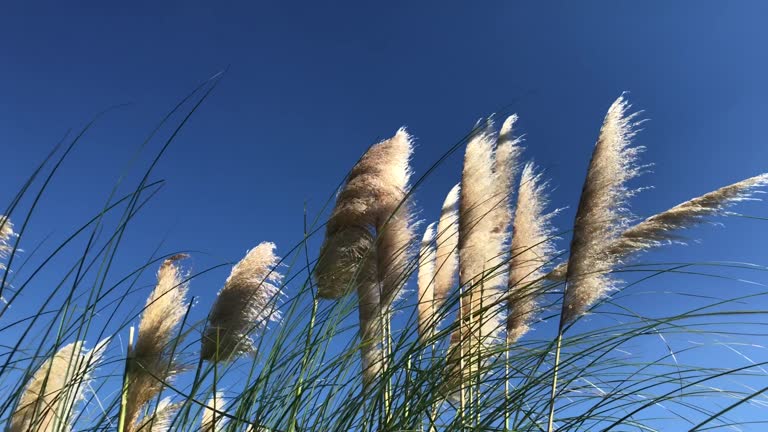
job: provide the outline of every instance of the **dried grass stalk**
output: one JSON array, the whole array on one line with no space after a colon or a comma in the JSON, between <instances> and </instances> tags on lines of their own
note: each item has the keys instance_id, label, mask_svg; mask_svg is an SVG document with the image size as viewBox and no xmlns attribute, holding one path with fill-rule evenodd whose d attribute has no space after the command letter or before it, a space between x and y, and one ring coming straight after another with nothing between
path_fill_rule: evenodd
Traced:
<instances>
[{"instance_id":1,"label":"dried grass stalk","mask_svg":"<svg viewBox=\"0 0 768 432\"><path fill-rule=\"evenodd\" d=\"M215 396L208 400L206 407L204 408L201 425L201 432L218 432L223 430L223 419L221 415L216 412L222 412L225 405L222 392L216 392Z\"/></svg>"},{"instance_id":2,"label":"dried grass stalk","mask_svg":"<svg viewBox=\"0 0 768 432\"><path fill-rule=\"evenodd\" d=\"M427 343L434 333L436 322L434 300L435 258L436 253L435 242L435 223L431 223L426 229L422 239L419 257L419 265L417 282L418 288L418 320L419 336L422 343Z\"/></svg>"},{"instance_id":3,"label":"dried grass stalk","mask_svg":"<svg viewBox=\"0 0 768 432\"><path fill-rule=\"evenodd\" d=\"M263 330L269 323L280 319L277 302L281 292L279 286L282 276L275 268L279 262L279 257L274 254L275 244L270 242L262 242L248 252L244 258L233 267L210 312L205 333L202 339L201 359L212 361L228 361L237 356L253 352L255 348L251 333Z\"/></svg>"},{"instance_id":4,"label":"dried grass stalk","mask_svg":"<svg viewBox=\"0 0 768 432\"><path fill-rule=\"evenodd\" d=\"M607 248L607 253L616 256L620 261L633 254L638 253L671 243L682 243L680 237L674 234L675 231L686 229L705 222L707 217L727 214L727 208L739 202L752 199L756 189L768 185L768 174L762 174L723 187L675 206L665 211L650 217L623 232L621 236ZM552 280L564 280L567 272L567 262L556 267L547 277Z\"/></svg>"},{"instance_id":5,"label":"dried grass stalk","mask_svg":"<svg viewBox=\"0 0 768 432\"><path fill-rule=\"evenodd\" d=\"M186 295L188 290L188 284L176 262L187 257L183 253L166 259L159 268L157 275L157 283L147 300L139 325L138 336L130 358L127 372L128 388L125 416L129 430L136 431L139 425L139 415L142 408L161 392L165 382L170 381L182 368L171 355L178 331L178 327L187 309Z\"/></svg>"},{"instance_id":6,"label":"dried grass stalk","mask_svg":"<svg viewBox=\"0 0 768 432\"><path fill-rule=\"evenodd\" d=\"M64 346L37 369L30 379L22 394L17 407L11 418L8 428L9 432L25 432L30 431L51 432L59 430L70 430L75 406L83 397L83 391L87 386L92 372L97 367L106 348L108 340L100 342L92 351L84 350L82 340Z\"/></svg>"},{"instance_id":7,"label":"dried grass stalk","mask_svg":"<svg viewBox=\"0 0 768 432\"><path fill-rule=\"evenodd\" d=\"M443 306L455 282L459 260L458 250L459 236L459 210L460 184L457 184L450 190L443 203L441 214L437 227L436 238L436 256L434 286L434 310L439 311Z\"/></svg>"},{"instance_id":8,"label":"dried grass stalk","mask_svg":"<svg viewBox=\"0 0 768 432\"><path fill-rule=\"evenodd\" d=\"M604 245L614 242L626 227L628 218L627 200L634 193L625 184L640 173L636 158L643 147L631 147L631 139L635 134L635 115L626 114L629 106L622 95L611 105L605 118L595 147L582 191L575 219L567 275L567 281L560 327L574 320L612 289L615 283L608 274L618 262L617 257L608 253Z\"/></svg>"},{"instance_id":9,"label":"dried grass stalk","mask_svg":"<svg viewBox=\"0 0 768 432\"><path fill-rule=\"evenodd\" d=\"M529 163L524 166L519 186L515 211L510 257L508 286L507 343L514 343L527 332L537 306L536 299L539 283L545 274L544 268L550 261L555 253L554 238L554 230L550 221L557 212L544 213L548 202L546 184L536 172L533 164Z\"/></svg>"}]
</instances>

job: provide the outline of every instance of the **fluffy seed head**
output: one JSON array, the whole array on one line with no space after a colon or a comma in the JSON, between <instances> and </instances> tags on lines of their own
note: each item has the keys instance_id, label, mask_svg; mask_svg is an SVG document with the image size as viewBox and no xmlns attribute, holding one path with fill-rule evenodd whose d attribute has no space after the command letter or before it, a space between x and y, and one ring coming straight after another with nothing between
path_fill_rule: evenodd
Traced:
<instances>
[{"instance_id":1,"label":"fluffy seed head","mask_svg":"<svg viewBox=\"0 0 768 432\"><path fill-rule=\"evenodd\" d=\"M512 219L511 196L514 186L514 180L517 174L519 167L518 161L523 149L521 145L522 140L513 136L513 127L518 118L517 115L511 115L504 121L498 137L495 158L495 165L494 169L495 179L495 201L494 216L496 220L496 230L502 233L507 233Z\"/></svg>"},{"instance_id":2,"label":"fluffy seed head","mask_svg":"<svg viewBox=\"0 0 768 432\"><path fill-rule=\"evenodd\" d=\"M626 200L634 194L625 183L639 175L640 169L637 164L637 157L642 148L631 146L631 139L635 134L634 115L626 114L629 106L622 95L611 105L605 118L595 147L582 191L575 219L567 275L567 284L561 318L561 327L585 313L587 309L612 289L614 283L609 274L617 262L616 257L606 253L605 245L614 241L624 229L629 218Z\"/></svg>"},{"instance_id":3,"label":"fluffy seed head","mask_svg":"<svg viewBox=\"0 0 768 432\"><path fill-rule=\"evenodd\" d=\"M677 205L665 211L650 217L623 232L621 236L608 246L607 253L616 256L620 261L634 254L667 244L682 241L674 232L678 230L689 228L704 222L708 216L726 215L729 207L739 202L754 199L753 195L757 189L768 185L768 174L761 174L721 188ZM555 268L546 278L552 280L564 280L567 272L567 263L563 263Z\"/></svg>"},{"instance_id":4,"label":"fluffy seed head","mask_svg":"<svg viewBox=\"0 0 768 432\"><path fill-rule=\"evenodd\" d=\"M275 244L270 242L262 242L248 252L244 258L233 267L209 314L207 328L202 340L201 358L210 361L228 361L239 355L249 353L255 349L251 334L255 331L262 331L269 322L280 320L277 301L282 291L278 286L283 276L274 268L280 261L274 252Z\"/></svg>"},{"instance_id":5,"label":"fluffy seed head","mask_svg":"<svg viewBox=\"0 0 768 432\"><path fill-rule=\"evenodd\" d=\"M320 298L337 299L353 291L357 282L363 280L354 277L360 273L367 274L369 270L359 266L370 265L357 257L367 255L373 244L373 232L382 227L404 200L411 173L409 163L412 152L412 138L402 127L392 138L380 142L371 147L351 170L346 183L338 195L334 209L326 227L326 237L320 252L320 261L315 271L315 277L318 284L318 290Z\"/></svg>"},{"instance_id":6,"label":"fluffy seed head","mask_svg":"<svg viewBox=\"0 0 768 432\"><path fill-rule=\"evenodd\" d=\"M136 432L164 432L168 431L174 417L181 406L181 404L171 402L170 398L163 398L155 407L152 413L149 413L143 416L140 422L132 430Z\"/></svg>"},{"instance_id":7,"label":"fluffy seed head","mask_svg":"<svg viewBox=\"0 0 768 432\"><path fill-rule=\"evenodd\" d=\"M64 346L37 369L28 382L22 394L18 404L11 418L9 428L9 432L23 432L32 431L51 432L61 430L70 430L75 406L83 397L83 392L87 386L92 372L100 361L109 340L100 342L92 351L84 350L82 340Z\"/></svg>"},{"instance_id":8,"label":"fluffy seed head","mask_svg":"<svg viewBox=\"0 0 768 432\"><path fill-rule=\"evenodd\" d=\"M456 184L448 193L443 204L440 218L437 226L436 239L436 256L434 284L434 310L438 311L444 304L455 282L459 259L458 251L459 235L459 208L460 184Z\"/></svg>"},{"instance_id":9,"label":"fluffy seed head","mask_svg":"<svg viewBox=\"0 0 768 432\"><path fill-rule=\"evenodd\" d=\"M11 239L15 234L13 230L13 225L10 220L6 216L0 215L0 259L6 258L13 248L10 242ZM0 262L0 270L5 270L5 264Z\"/></svg>"},{"instance_id":10,"label":"fluffy seed head","mask_svg":"<svg viewBox=\"0 0 768 432\"><path fill-rule=\"evenodd\" d=\"M418 313L419 335L422 342L427 342L433 333L435 325L434 290L435 266L435 257L436 253L435 244L435 223L431 223L426 229L422 239L419 257L418 283Z\"/></svg>"},{"instance_id":11,"label":"fluffy seed head","mask_svg":"<svg viewBox=\"0 0 768 432\"><path fill-rule=\"evenodd\" d=\"M216 413L223 411L225 404L222 392L216 392L215 396L208 400L206 407L204 408L201 426L201 432L217 432L223 430L223 420L221 415Z\"/></svg>"},{"instance_id":12,"label":"fluffy seed head","mask_svg":"<svg viewBox=\"0 0 768 432\"><path fill-rule=\"evenodd\" d=\"M508 286L509 286L507 325L507 340L510 344L515 342L529 330L529 325L536 309L536 294L539 282L544 275L543 268L549 263L555 251L551 219L557 212L545 213L548 200L546 190L546 183L542 182L540 174L536 174L534 165L530 163L524 167L519 186L515 211L510 257Z\"/></svg>"},{"instance_id":13,"label":"fluffy seed head","mask_svg":"<svg viewBox=\"0 0 768 432\"><path fill-rule=\"evenodd\" d=\"M460 281L466 292L463 304L463 317L471 317L472 329L468 331L475 336L472 341L485 345L493 340L501 327L497 307L501 296L500 286L504 276L497 266L501 264L506 233L499 231L495 214L498 208L498 200L487 193L496 190L495 160L491 136L485 132L480 132L471 138L466 149L463 170L460 202L459 231Z\"/></svg>"},{"instance_id":14,"label":"fluffy seed head","mask_svg":"<svg viewBox=\"0 0 768 432\"><path fill-rule=\"evenodd\" d=\"M186 295L188 290L188 282L185 281L177 262L187 256L180 254L166 259L159 268L157 275L157 283L147 300L139 325L138 336L130 357L127 378L129 383L126 410L126 421L132 431L139 426L139 416L141 409L162 390L163 382L169 380L180 372L180 366L171 355L178 332L178 327L187 309Z\"/></svg>"}]
</instances>

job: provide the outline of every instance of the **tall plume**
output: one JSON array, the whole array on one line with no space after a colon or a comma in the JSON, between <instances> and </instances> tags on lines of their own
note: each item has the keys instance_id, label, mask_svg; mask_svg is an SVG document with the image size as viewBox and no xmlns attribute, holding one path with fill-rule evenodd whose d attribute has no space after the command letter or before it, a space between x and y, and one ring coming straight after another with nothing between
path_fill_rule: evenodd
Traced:
<instances>
[{"instance_id":1,"label":"tall plume","mask_svg":"<svg viewBox=\"0 0 768 432\"><path fill-rule=\"evenodd\" d=\"M162 390L164 384L180 372L180 366L171 355L177 338L178 327L187 309L186 295L188 290L188 282L185 281L177 262L187 256L180 254L166 259L159 268L157 275L157 283L147 300L139 325L137 341L131 353L127 371L128 389L126 400L126 423L131 431L138 431L140 411Z\"/></svg>"},{"instance_id":2,"label":"tall plume","mask_svg":"<svg viewBox=\"0 0 768 432\"><path fill-rule=\"evenodd\" d=\"M433 223L427 227L423 236L420 250L418 276L418 314L419 334L421 342L427 342L434 333L434 328L436 324L434 301L435 257L436 253L435 244L435 224Z\"/></svg>"},{"instance_id":3,"label":"tall plume","mask_svg":"<svg viewBox=\"0 0 768 432\"><path fill-rule=\"evenodd\" d=\"M216 413L224 410L225 403L222 392L217 392L214 396L208 400L206 407L204 408L201 425L201 432L218 432L223 430L223 420L221 415Z\"/></svg>"},{"instance_id":4,"label":"tall plume","mask_svg":"<svg viewBox=\"0 0 768 432\"><path fill-rule=\"evenodd\" d=\"M392 138L380 142L371 147L351 170L346 183L338 195L334 209L326 227L326 236L320 252L320 257L314 274L318 285L318 293L321 298L337 299L353 291L357 281L363 281L373 273L370 255L376 238L370 232L383 226L398 207L403 203L411 173L409 163L412 152L412 138L402 127Z\"/></svg>"},{"instance_id":5,"label":"tall plume","mask_svg":"<svg viewBox=\"0 0 768 432\"><path fill-rule=\"evenodd\" d=\"M503 253L507 232L499 227L500 214L509 210L505 200L499 200L498 194L499 190L498 182L509 182L497 175L500 170L496 163L492 137L485 130L476 134L468 143L464 161L459 212L459 236L460 282L466 291L463 304L462 319L472 322L473 343L487 344L495 337L500 329L500 320L497 306L501 298L500 285L504 276L499 267L503 261ZM488 191L496 192L490 197Z\"/></svg>"},{"instance_id":6,"label":"tall plume","mask_svg":"<svg viewBox=\"0 0 768 432\"><path fill-rule=\"evenodd\" d=\"M168 431L174 417L182 405L178 403L171 403L170 398L163 398L157 405L151 414L145 414L134 430L137 432L164 432Z\"/></svg>"},{"instance_id":7,"label":"tall plume","mask_svg":"<svg viewBox=\"0 0 768 432\"><path fill-rule=\"evenodd\" d=\"M499 232L507 233L512 220L511 195L514 188L514 183L519 167L519 159L523 149L520 144L522 140L513 135L513 128L518 118L518 115L510 115L503 123L498 136L495 157L495 208L496 228Z\"/></svg>"},{"instance_id":8,"label":"tall plume","mask_svg":"<svg viewBox=\"0 0 768 432\"><path fill-rule=\"evenodd\" d=\"M622 95L611 105L605 118L594 150L581 195L574 224L566 282L566 287L560 324L561 328L585 312L592 305L612 289L614 283L609 274L618 261L616 256L607 253L605 245L614 242L626 227L628 218L627 199L633 195L633 191L627 188L626 183L640 173L636 158L643 147L631 147L631 139L635 134L635 115L626 114L629 106Z\"/></svg>"},{"instance_id":9,"label":"tall plume","mask_svg":"<svg viewBox=\"0 0 768 432\"><path fill-rule=\"evenodd\" d=\"M455 281L459 263L458 245L459 241L459 210L460 184L457 184L450 190L443 203L441 214L437 227L436 238L436 255L434 285L434 309L437 313L445 302Z\"/></svg>"},{"instance_id":10,"label":"tall plume","mask_svg":"<svg viewBox=\"0 0 768 432\"><path fill-rule=\"evenodd\" d=\"M15 234L13 230L13 225L10 220L7 216L0 215L0 259L6 258L13 248L10 244L11 239ZM0 261L0 270L4 270L6 265Z\"/></svg>"},{"instance_id":11,"label":"tall plume","mask_svg":"<svg viewBox=\"0 0 768 432\"><path fill-rule=\"evenodd\" d=\"M539 289L539 283L545 274L544 268L550 261L555 253L554 238L554 230L550 221L557 212L544 213L548 202L546 183L541 180L541 174L536 174L534 165L530 163L524 166L519 186L514 216L513 235L511 245L508 286L507 343L514 343L527 332L536 309L536 296Z\"/></svg>"},{"instance_id":12,"label":"tall plume","mask_svg":"<svg viewBox=\"0 0 768 432\"><path fill-rule=\"evenodd\" d=\"M401 129L391 138L380 142L371 147L351 170L347 181L337 197L335 207L326 227L326 235L315 271L319 297L337 299L354 290L358 291L363 381L366 386L379 376L384 366L381 343L383 339L383 321L388 320L389 306L398 296L406 280L414 235L410 204L406 199L411 172L409 165L412 149L412 139L405 129Z\"/></svg>"},{"instance_id":13,"label":"tall plume","mask_svg":"<svg viewBox=\"0 0 768 432\"><path fill-rule=\"evenodd\" d=\"M75 406L83 397L83 392L90 380L90 375L99 363L109 340L104 340L91 351L84 350L82 340L64 346L37 369L30 379L22 394L16 409L11 418L8 430L12 432L25 432L30 431L51 432L61 430L70 430Z\"/></svg>"},{"instance_id":14,"label":"tall plume","mask_svg":"<svg viewBox=\"0 0 768 432\"><path fill-rule=\"evenodd\" d=\"M202 340L201 359L211 361L228 361L239 355L252 352L255 348L251 333L263 330L269 322L280 320L277 301L282 292L278 286L283 276L275 269L280 259L274 254L275 244L270 242L262 242L247 253L245 257L233 267L209 314L207 327Z\"/></svg>"},{"instance_id":15,"label":"tall plume","mask_svg":"<svg viewBox=\"0 0 768 432\"><path fill-rule=\"evenodd\" d=\"M621 236L608 246L607 252L620 260L627 258L633 254L638 253L671 243L680 242L680 238L673 232L695 226L706 221L707 217L727 214L727 208L739 202L752 199L755 189L768 185L768 174L762 174L723 187L677 205L665 211L650 217L623 232ZM555 268L547 277L553 280L564 280L567 272L567 263L563 263Z\"/></svg>"}]
</instances>

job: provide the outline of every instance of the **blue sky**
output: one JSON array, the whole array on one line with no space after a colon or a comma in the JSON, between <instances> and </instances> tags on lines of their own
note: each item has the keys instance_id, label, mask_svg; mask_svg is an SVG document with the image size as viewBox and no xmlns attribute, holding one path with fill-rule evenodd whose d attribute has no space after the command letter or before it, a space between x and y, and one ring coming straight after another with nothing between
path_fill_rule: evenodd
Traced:
<instances>
[{"instance_id":1,"label":"blue sky","mask_svg":"<svg viewBox=\"0 0 768 432\"><path fill-rule=\"evenodd\" d=\"M136 3L113 7L102 2L38 5L4 5L0 23L0 146L3 156L1 200L9 201L27 175L69 128L80 128L97 112L114 104L131 103L100 120L66 162L32 222L27 250L49 235L52 244L98 210L145 136L168 109L200 81L229 66L225 78L164 156L153 178L168 181L160 195L138 220L123 251L123 269L135 268L162 243L161 252L182 249L205 251L191 261L196 268L237 258L263 239L277 242L279 253L301 240L304 204L315 216L345 173L368 146L405 125L416 138L414 172L418 178L482 116L503 110L519 113L520 132L526 136L526 157L535 160L551 179L553 206L569 208L556 221L565 230L571 223L589 158L605 110L623 91L648 120L636 141L647 147L642 161L656 164L636 185L654 187L632 201L637 215L648 215L709 190L766 171L765 123L768 113L767 2L640 2L519 3L397 2L365 5L358 2L260 2L229 4L218 2ZM748 261L765 265L768 235L762 222L728 219L725 227L708 227L688 233L701 242L644 257L649 261ZM416 193L423 220L435 220L445 193L459 178L461 157L458 153L445 162ZM224 270L192 285L203 312L226 275ZM697 290L699 280L669 278L660 289ZM739 209L753 216L768 216L763 204L748 203ZM154 141L132 172L146 165L159 143ZM715 291L730 287L726 282L705 281L706 289ZM638 296L633 307L654 307L654 301ZM743 276L765 282L761 273Z\"/></svg>"}]
</instances>

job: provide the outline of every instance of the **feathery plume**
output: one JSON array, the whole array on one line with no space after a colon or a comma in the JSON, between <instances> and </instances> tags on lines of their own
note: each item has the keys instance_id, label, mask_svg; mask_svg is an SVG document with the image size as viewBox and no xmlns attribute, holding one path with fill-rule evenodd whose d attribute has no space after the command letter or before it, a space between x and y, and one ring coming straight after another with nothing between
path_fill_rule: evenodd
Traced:
<instances>
[{"instance_id":1,"label":"feathery plume","mask_svg":"<svg viewBox=\"0 0 768 432\"><path fill-rule=\"evenodd\" d=\"M496 220L496 230L503 233L507 233L512 220L511 197L512 191L514 187L514 180L517 174L519 168L519 164L518 160L522 152L521 139L513 136L513 127L518 118L518 115L511 115L503 122L497 141L497 146L495 156L495 165L494 169L495 179L495 197L496 203L494 213Z\"/></svg>"},{"instance_id":2,"label":"feathery plume","mask_svg":"<svg viewBox=\"0 0 768 432\"><path fill-rule=\"evenodd\" d=\"M450 397L455 397L455 390L461 381L460 376L471 376L483 361L483 350L495 340L501 327L499 308L501 297L500 286L504 276L499 268L503 260L503 250L507 235L507 229L500 226L500 221L512 219L501 214L508 209L508 204L496 196L500 189L496 182L509 182L507 178L499 179L499 173L512 172L498 167L491 135L486 131L479 131L468 142L465 154L462 176L458 223L459 274L460 284L464 289L459 316L459 326L451 335L445 381L441 392ZM488 191L495 192L489 197Z\"/></svg>"},{"instance_id":3,"label":"feathery plume","mask_svg":"<svg viewBox=\"0 0 768 432\"><path fill-rule=\"evenodd\" d=\"M159 268L157 275L157 283L147 300L139 325L137 341L131 353L127 373L128 387L125 421L130 430L136 431L139 424L139 415L142 408L154 398L163 389L163 382L168 381L180 371L180 365L176 363L176 359L171 357L172 346L177 334L177 329L187 309L186 296L189 284L183 280L183 276L176 262L187 257L184 253L167 258Z\"/></svg>"},{"instance_id":4,"label":"feathery plume","mask_svg":"<svg viewBox=\"0 0 768 432\"><path fill-rule=\"evenodd\" d=\"M665 211L652 216L624 231L620 237L607 247L607 253L616 256L620 261L634 254L667 244L681 242L674 232L704 223L708 216L727 215L727 208L741 201L750 200L757 189L768 185L768 174L762 174L720 188L677 205ZM552 280L564 280L567 272L567 262L557 266L547 277Z\"/></svg>"},{"instance_id":5,"label":"feathery plume","mask_svg":"<svg viewBox=\"0 0 768 432\"><path fill-rule=\"evenodd\" d=\"M409 165L412 149L412 138L402 127L392 138L380 142L371 147L352 169L346 183L338 195L334 209L326 227L326 234L315 273L320 298L337 299L356 289L359 300L359 316L361 336L361 350L364 387L377 378L384 366L381 343L383 338L382 313L388 314L388 307L398 296L405 282L404 272L410 257L411 244L413 240L413 227L409 203L405 202L411 173Z\"/></svg>"},{"instance_id":6,"label":"feathery plume","mask_svg":"<svg viewBox=\"0 0 768 432\"><path fill-rule=\"evenodd\" d=\"M181 406L181 404L171 402L170 398L163 398L157 405L152 413L145 415L136 427L134 432L166 432L171 425L173 419Z\"/></svg>"},{"instance_id":7,"label":"feathery plume","mask_svg":"<svg viewBox=\"0 0 768 432\"><path fill-rule=\"evenodd\" d=\"M536 173L533 163L529 163L524 166L519 186L515 211L510 257L508 287L507 343L513 344L528 331L530 322L535 312L537 283L541 280L544 274L543 267L551 260L555 250L551 220L557 212L544 213L548 200L546 189L547 184L541 180L541 175Z\"/></svg>"},{"instance_id":8,"label":"feathery plume","mask_svg":"<svg viewBox=\"0 0 768 432\"><path fill-rule=\"evenodd\" d=\"M440 218L437 226L436 239L436 257L434 283L434 310L438 311L444 304L455 281L459 258L458 252L459 234L459 210L460 184L456 184L448 193L443 204Z\"/></svg>"},{"instance_id":9,"label":"feathery plume","mask_svg":"<svg viewBox=\"0 0 768 432\"><path fill-rule=\"evenodd\" d=\"M465 155L462 177L461 195L459 205L459 236L460 282L467 292L463 305L462 320L468 320L473 323L469 333L474 334L473 341L485 344L491 341L500 329L499 315L495 307L499 302L501 293L499 287L503 275L496 266L500 265L506 233L499 230L497 225L498 219L494 217L498 207L498 200L488 196L488 192L497 190L495 184L497 179L494 170L495 161L492 140L488 133L480 132L469 141Z\"/></svg>"},{"instance_id":10,"label":"feathery plume","mask_svg":"<svg viewBox=\"0 0 768 432\"><path fill-rule=\"evenodd\" d=\"M222 416L216 411L222 412L225 405L222 392L217 392L214 396L210 398L204 410L201 425L201 432L217 432L221 430L223 425Z\"/></svg>"},{"instance_id":11,"label":"feathery plume","mask_svg":"<svg viewBox=\"0 0 768 432\"><path fill-rule=\"evenodd\" d=\"M627 115L629 105L622 95L611 105L605 118L594 150L582 191L575 219L567 275L567 282L560 324L561 328L585 312L588 308L612 289L614 283L608 274L617 263L617 257L607 253L605 246L617 239L625 227L628 219L627 199L635 192L627 188L626 183L641 173L637 163L638 154L643 148L631 146L631 138L636 134L634 118L636 114Z\"/></svg>"},{"instance_id":12,"label":"feathery plume","mask_svg":"<svg viewBox=\"0 0 768 432\"><path fill-rule=\"evenodd\" d=\"M233 267L209 314L207 328L202 340L201 358L210 361L227 361L238 355L249 353L255 349L253 340L250 335L253 330L260 331L271 321L277 321L281 318L277 306L277 299L282 293L278 286L283 276L274 268L280 261L274 252L275 244L270 242L262 242L248 252L244 258Z\"/></svg>"},{"instance_id":13,"label":"feathery plume","mask_svg":"<svg viewBox=\"0 0 768 432\"><path fill-rule=\"evenodd\" d=\"M337 299L351 292L354 288L354 277L359 273L367 274L370 270L365 268L371 263L359 258L370 253L374 237L368 233L382 226L403 202L411 173L409 163L412 152L412 138L402 127L392 138L380 142L371 147L351 170L346 183L338 195L334 209L326 227L326 236L320 252L320 258L315 273L320 298Z\"/></svg>"},{"instance_id":14,"label":"feathery plume","mask_svg":"<svg viewBox=\"0 0 768 432\"><path fill-rule=\"evenodd\" d=\"M6 216L0 215L0 258L6 258L13 248L10 244L10 240L15 234L13 230L13 225L10 220ZM5 264L0 262L0 270L5 270Z\"/></svg>"},{"instance_id":15,"label":"feathery plume","mask_svg":"<svg viewBox=\"0 0 768 432\"><path fill-rule=\"evenodd\" d=\"M90 375L99 363L109 341L105 339L91 351L83 350L83 341L74 342L64 346L37 369L30 379L22 394L17 407L11 418L9 432L25 432L33 430L43 432L71 429L71 420L74 415L74 407L83 397L83 392L90 379Z\"/></svg>"},{"instance_id":16,"label":"feathery plume","mask_svg":"<svg viewBox=\"0 0 768 432\"><path fill-rule=\"evenodd\" d=\"M436 249L435 248L435 223L431 223L426 229L423 236L420 250L418 276L417 280L418 290L418 313L419 335L422 342L428 341L432 334L436 323L435 317L434 298L435 260Z\"/></svg>"}]
</instances>

